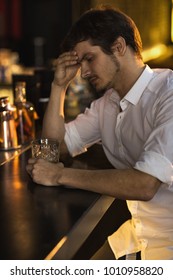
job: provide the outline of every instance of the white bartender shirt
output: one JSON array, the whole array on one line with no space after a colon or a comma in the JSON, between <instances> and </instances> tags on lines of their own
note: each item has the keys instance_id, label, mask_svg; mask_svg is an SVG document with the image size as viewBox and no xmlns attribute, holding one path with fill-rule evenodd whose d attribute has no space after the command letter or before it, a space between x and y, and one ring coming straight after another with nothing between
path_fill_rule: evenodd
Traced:
<instances>
[{"instance_id":1,"label":"white bartender shirt","mask_svg":"<svg viewBox=\"0 0 173 280\"><path fill-rule=\"evenodd\" d=\"M173 259L173 151L173 74L172 70L166 69L151 69L147 65L144 71L134 85L122 100L113 89L107 91L104 96L94 101L91 105L90 109L86 109L84 114L80 114L75 120L66 125L65 141L72 156L85 152L89 146L101 140L106 156L115 168L120 169L134 168L144 172L150 174L159 179L162 183L158 191L152 200L148 201L126 201L132 216L132 218L124 223L115 233L108 237L109 243L117 259L123 255L136 252L141 250L141 258L150 260L155 259Z\"/></svg>"}]
</instances>

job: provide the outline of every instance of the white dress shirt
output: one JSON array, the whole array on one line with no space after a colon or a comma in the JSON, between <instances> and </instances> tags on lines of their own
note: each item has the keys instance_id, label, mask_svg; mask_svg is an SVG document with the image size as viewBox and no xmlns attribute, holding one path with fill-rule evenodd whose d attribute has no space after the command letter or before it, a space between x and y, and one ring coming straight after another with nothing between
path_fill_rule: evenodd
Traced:
<instances>
[{"instance_id":1,"label":"white dress shirt","mask_svg":"<svg viewBox=\"0 0 173 280\"><path fill-rule=\"evenodd\" d=\"M101 140L106 155L108 159L115 168L120 169L134 168L149 174L159 179L162 183L158 191L152 200L148 201L126 201L132 216L132 219L125 222L115 233L108 237L109 243L117 259L126 254L130 254L141 250L141 255L142 259L173 259L173 151L173 74L172 70L166 69L151 69L147 65L144 71L134 85L121 101L116 91L112 89L107 91L104 96L94 101L91 105L90 109L86 109L84 114L80 114L75 120L66 125L65 141L72 156L85 152L88 147Z\"/></svg>"}]
</instances>

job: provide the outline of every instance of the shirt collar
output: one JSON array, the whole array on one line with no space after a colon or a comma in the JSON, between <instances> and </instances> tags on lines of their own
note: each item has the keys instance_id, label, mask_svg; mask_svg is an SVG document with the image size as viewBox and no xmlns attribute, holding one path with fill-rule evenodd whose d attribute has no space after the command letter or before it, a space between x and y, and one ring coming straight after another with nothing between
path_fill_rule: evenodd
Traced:
<instances>
[{"instance_id":1,"label":"shirt collar","mask_svg":"<svg viewBox=\"0 0 173 280\"><path fill-rule=\"evenodd\" d=\"M127 101L135 105L137 104L143 92L150 81L153 75L153 71L147 64L144 70L138 79L133 86L124 97L120 102L120 98L118 94L115 90L111 89L108 91L111 91L110 99L115 102L123 104L122 103L126 104L127 103L123 101Z\"/></svg>"},{"instance_id":2,"label":"shirt collar","mask_svg":"<svg viewBox=\"0 0 173 280\"><path fill-rule=\"evenodd\" d=\"M126 95L124 97L122 100L124 99L135 105L137 104L146 87L152 78L153 75L153 71L147 64L144 70L136 82Z\"/></svg>"}]
</instances>

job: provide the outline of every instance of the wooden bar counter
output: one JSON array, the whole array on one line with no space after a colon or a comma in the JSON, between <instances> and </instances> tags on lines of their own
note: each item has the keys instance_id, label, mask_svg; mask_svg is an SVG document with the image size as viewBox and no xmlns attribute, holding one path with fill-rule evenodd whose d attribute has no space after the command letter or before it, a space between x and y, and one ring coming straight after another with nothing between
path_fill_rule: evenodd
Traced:
<instances>
[{"instance_id":1,"label":"wooden bar counter","mask_svg":"<svg viewBox=\"0 0 173 280\"><path fill-rule=\"evenodd\" d=\"M117 200L112 197L100 195L96 193L74 189L71 189L66 186L54 187L47 187L33 183L26 171L27 160L32 154L29 146L21 150L11 151L0 151L0 259L4 260L71 259L89 259L93 253L103 242L108 234L112 233L123 221L127 219L129 214L127 210L125 202ZM99 145L95 145L86 153L77 157L67 164L79 168L110 168L110 164L106 161Z\"/></svg>"}]
</instances>

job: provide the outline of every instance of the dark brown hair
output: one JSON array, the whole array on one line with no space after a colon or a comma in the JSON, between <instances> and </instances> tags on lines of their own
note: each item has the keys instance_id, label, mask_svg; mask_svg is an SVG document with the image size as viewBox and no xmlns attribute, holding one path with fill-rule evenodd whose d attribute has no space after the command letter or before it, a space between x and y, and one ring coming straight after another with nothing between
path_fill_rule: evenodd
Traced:
<instances>
[{"instance_id":1,"label":"dark brown hair","mask_svg":"<svg viewBox=\"0 0 173 280\"><path fill-rule=\"evenodd\" d=\"M115 40L120 36L124 38L128 46L130 46L137 56L141 58L142 43L140 35L138 30L135 24L131 18L122 12L111 7L102 6L101 8L92 9L84 13L79 19L72 27L64 40L62 44L62 52L67 51L74 49L76 44L82 41L89 40L92 45L96 45L100 46L103 51L108 54L112 54L111 49Z\"/></svg>"}]
</instances>

